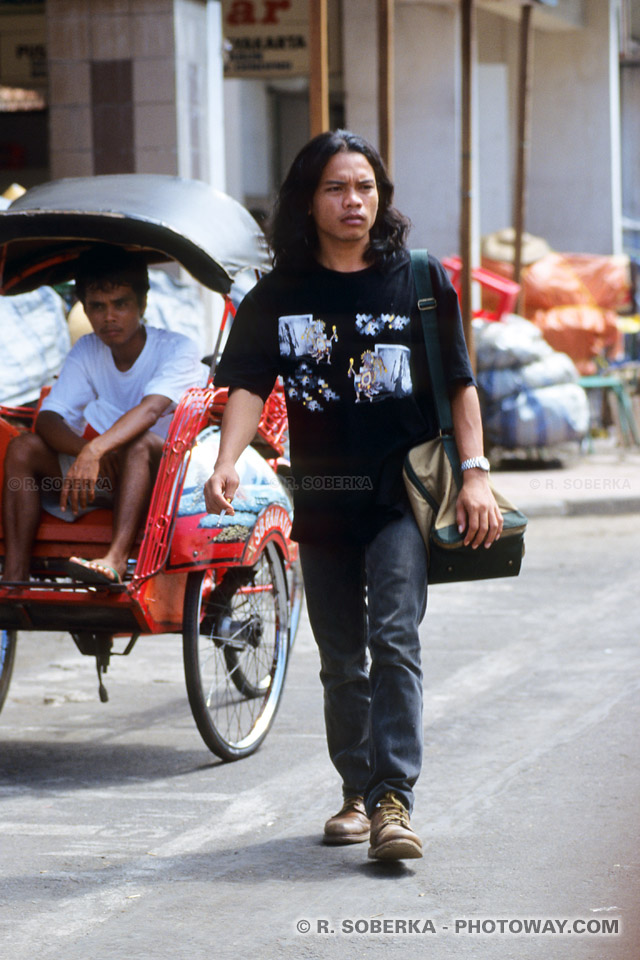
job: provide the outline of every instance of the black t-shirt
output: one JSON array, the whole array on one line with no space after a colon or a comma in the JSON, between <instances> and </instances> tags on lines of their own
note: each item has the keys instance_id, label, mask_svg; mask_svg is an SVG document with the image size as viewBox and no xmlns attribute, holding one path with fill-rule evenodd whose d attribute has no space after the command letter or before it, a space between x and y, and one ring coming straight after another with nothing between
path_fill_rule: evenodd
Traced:
<instances>
[{"instance_id":1,"label":"black t-shirt","mask_svg":"<svg viewBox=\"0 0 640 960\"><path fill-rule=\"evenodd\" d=\"M401 473L404 456L411 447L438 434L438 425L430 387L423 336L409 255L404 252L384 268L373 266L357 272L339 273L316 264L307 272L294 275L277 268L258 282L240 304L215 379L215 385L246 389L267 399L278 375L282 376L288 411L294 509L293 538L301 542L355 540L366 543L397 512L404 495ZM438 304L438 324L445 376L449 383L474 383L464 338L457 297L443 266L430 256L433 294Z\"/></svg>"}]
</instances>

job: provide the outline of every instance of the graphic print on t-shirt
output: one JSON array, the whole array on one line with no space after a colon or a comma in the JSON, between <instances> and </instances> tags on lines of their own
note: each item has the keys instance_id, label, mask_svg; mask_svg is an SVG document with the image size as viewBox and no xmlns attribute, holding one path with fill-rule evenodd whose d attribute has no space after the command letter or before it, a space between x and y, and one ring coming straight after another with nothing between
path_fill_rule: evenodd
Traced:
<instances>
[{"instance_id":1,"label":"graphic print on t-shirt","mask_svg":"<svg viewBox=\"0 0 640 960\"><path fill-rule=\"evenodd\" d=\"M356 403L367 401L371 402L391 398L400 398L410 395L412 391L412 383L410 369L410 351L407 346L395 344L376 344L373 350L365 350L361 355L359 368L356 369L354 358L351 358L348 375L353 378L356 395Z\"/></svg>"},{"instance_id":2,"label":"graphic print on t-shirt","mask_svg":"<svg viewBox=\"0 0 640 960\"><path fill-rule=\"evenodd\" d=\"M318 363L322 362L331 363L331 355L333 343L338 339L336 328L334 325L331 335L327 334L325 321L318 319L314 320L312 314L303 315L281 316L278 321L280 352L282 357L308 357Z\"/></svg>"},{"instance_id":3,"label":"graphic print on t-shirt","mask_svg":"<svg viewBox=\"0 0 640 960\"><path fill-rule=\"evenodd\" d=\"M314 318L313 314L282 315L278 319L279 348L281 356L297 363L294 370L284 379L288 399L300 401L309 411L322 411L328 402L341 399L334 382L331 388L319 371L322 366L331 367L333 347L339 339L335 324L328 335L325 321ZM345 375L353 381L356 403L377 401L408 396L413 392L410 368L410 349L406 345L394 343L375 343L372 347L361 352L359 359L350 356L348 369L333 372L341 378ZM356 314L355 321L356 339L379 336L385 332L403 330L410 322L408 315L382 314L377 317L369 314Z\"/></svg>"},{"instance_id":4,"label":"graphic print on t-shirt","mask_svg":"<svg viewBox=\"0 0 640 960\"><path fill-rule=\"evenodd\" d=\"M309 411L320 411L324 409L324 402L338 400L339 396L320 375L317 371L321 364L331 365L331 356L333 345L339 339L334 325L331 334L327 335L325 321L314 318L312 314L300 315L280 316L278 321L279 345L281 356L304 361L298 364L293 374L285 378L285 386L288 398L300 401Z\"/></svg>"},{"instance_id":5,"label":"graphic print on t-shirt","mask_svg":"<svg viewBox=\"0 0 640 960\"><path fill-rule=\"evenodd\" d=\"M287 376L285 380L285 387L287 395L290 399L299 401L311 411L320 411L324 409L323 401L331 402L339 399L339 395L329 387L328 383L319 375L315 374L312 367L308 363L304 362L298 365L293 375Z\"/></svg>"},{"instance_id":6,"label":"graphic print on t-shirt","mask_svg":"<svg viewBox=\"0 0 640 960\"><path fill-rule=\"evenodd\" d=\"M386 327L390 330L400 330L405 328L410 322L410 317L406 316L391 314L382 314L376 318L372 315L368 314L356 314L356 328L360 334L368 336L378 336Z\"/></svg>"}]
</instances>

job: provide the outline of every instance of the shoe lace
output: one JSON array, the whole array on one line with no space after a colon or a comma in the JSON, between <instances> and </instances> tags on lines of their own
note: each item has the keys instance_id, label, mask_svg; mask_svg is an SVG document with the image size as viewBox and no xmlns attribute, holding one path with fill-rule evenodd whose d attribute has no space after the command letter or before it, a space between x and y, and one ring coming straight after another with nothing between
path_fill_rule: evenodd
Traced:
<instances>
[{"instance_id":1,"label":"shoe lace","mask_svg":"<svg viewBox=\"0 0 640 960\"><path fill-rule=\"evenodd\" d=\"M405 805L392 794L390 793L383 796L378 805L381 816L381 822L385 824L394 822L399 824L404 827L409 827L409 815Z\"/></svg>"},{"instance_id":2,"label":"shoe lace","mask_svg":"<svg viewBox=\"0 0 640 960\"><path fill-rule=\"evenodd\" d=\"M348 812L351 810L357 810L363 806L363 796L353 796L345 799L342 807L340 811L340 814Z\"/></svg>"}]
</instances>

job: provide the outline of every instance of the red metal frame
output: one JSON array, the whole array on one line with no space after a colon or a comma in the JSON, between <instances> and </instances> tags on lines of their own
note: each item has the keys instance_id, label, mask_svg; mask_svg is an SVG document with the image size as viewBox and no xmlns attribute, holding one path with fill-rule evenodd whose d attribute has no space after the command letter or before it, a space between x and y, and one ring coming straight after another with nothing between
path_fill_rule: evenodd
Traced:
<instances>
[{"instance_id":1,"label":"red metal frame","mask_svg":"<svg viewBox=\"0 0 640 960\"><path fill-rule=\"evenodd\" d=\"M246 543L217 544L212 542L211 531L198 531L191 517L179 518L185 561L174 566L167 565L177 521L177 512L193 446L200 432L208 425L220 421L229 391L211 386L186 390L174 414L164 448L132 579L125 584L92 586L76 583L61 584L55 581L41 581L9 588L0 584L0 602L15 606L17 628L43 629L43 622L51 622L59 629L82 629L82 611L86 610L93 629L110 630L114 633L158 633L180 629L187 571L215 566L222 572L232 565L252 565L270 539L276 542L287 565L295 559L298 551L288 540L291 525L286 511L280 508L271 515L268 506ZM51 517L42 519L33 554L42 557L67 557L75 553L99 556L102 545L110 541L111 517L110 511L98 510L71 524ZM276 455L272 464L283 454L287 422L283 388L280 382L266 402L258 429L259 439ZM34 423L37 409L0 407L0 414L14 418L26 410L25 419ZM5 421L0 438L7 441L19 431Z\"/></svg>"},{"instance_id":2,"label":"red metal frame","mask_svg":"<svg viewBox=\"0 0 640 960\"><path fill-rule=\"evenodd\" d=\"M46 260L42 260L35 264L25 268L18 274L5 284L3 283L4 261L6 257L6 244L3 248L3 260L0 266L0 294L4 295L9 293L15 286L31 275L39 271L44 267L49 267L64 263L75 258L76 253L56 253Z\"/></svg>"},{"instance_id":3,"label":"red metal frame","mask_svg":"<svg viewBox=\"0 0 640 960\"><path fill-rule=\"evenodd\" d=\"M181 400L174 414L164 446L157 479L152 494L145 531L132 582L136 585L157 573L166 561L175 522L177 507L181 495L193 445L198 434L209 421L209 410L216 392L214 387L188 389Z\"/></svg>"},{"instance_id":4,"label":"red metal frame","mask_svg":"<svg viewBox=\"0 0 640 960\"><path fill-rule=\"evenodd\" d=\"M495 311L482 310L474 311L474 316L490 321L498 321L506 314L513 313L520 290L520 285L514 281L494 273L484 268L472 268L472 279L478 282L484 288L498 294L498 305ZM457 255L443 258L442 263L450 273L452 284L460 298L460 279L462 267L462 260Z\"/></svg>"}]
</instances>

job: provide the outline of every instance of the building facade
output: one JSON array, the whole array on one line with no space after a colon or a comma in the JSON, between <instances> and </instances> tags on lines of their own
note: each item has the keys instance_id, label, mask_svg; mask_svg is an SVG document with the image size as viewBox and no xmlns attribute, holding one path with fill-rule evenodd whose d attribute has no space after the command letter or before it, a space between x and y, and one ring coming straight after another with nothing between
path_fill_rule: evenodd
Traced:
<instances>
[{"instance_id":1,"label":"building facade","mask_svg":"<svg viewBox=\"0 0 640 960\"><path fill-rule=\"evenodd\" d=\"M14 180L28 187L45 179L116 172L156 172L203 179L229 192L257 212L266 212L288 163L309 134L308 73L304 57L308 36L309 0L0 0L0 84L5 97L0 115L1 192ZM526 230L545 238L554 249L600 253L620 252L624 216L638 218L637 123L640 89L627 59L623 75L622 137L620 99L620 19L638 7L638 0L558 0L556 7L534 6L531 111ZM394 176L398 206L413 219L412 244L427 245L439 256L457 252L460 199L460 8L458 0L395 0ZM474 77L475 230L477 237L512 224L520 0L476 0ZM377 143L377 0L329 0L329 71L332 126L346 125ZM36 98L26 110L4 108L19 92ZM278 51L278 69L259 70L266 49ZM233 56L243 50L245 66L239 70Z\"/></svg>"}]
</instances>

